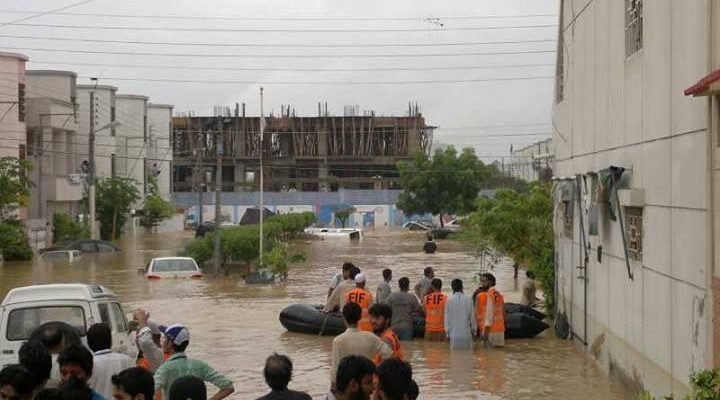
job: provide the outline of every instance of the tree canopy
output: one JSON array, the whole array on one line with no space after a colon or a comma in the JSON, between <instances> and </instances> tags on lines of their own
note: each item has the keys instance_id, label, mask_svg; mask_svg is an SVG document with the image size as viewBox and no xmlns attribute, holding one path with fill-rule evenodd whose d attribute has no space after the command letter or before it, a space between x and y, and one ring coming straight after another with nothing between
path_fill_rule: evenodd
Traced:
<instances>
[{"instance_id":1,"label":"tree canopy","mask_svg":"<svg viewBox=\"0 0 720 400\"><path fill-rule=\"evenodd\" d=\"M100 223L100 235L102 239L107 240L114 239L120 236L122 228L126 220L126 214L130 211L131 205L141 197L133 179L113 177L98 180L96 187L96 209Z\"/></svg>"},{"instance_id":2,"label":"tree canopy","mask_svg":"<svg viewBox=\"0 0 720 400\"><path fill-rule=\"evenodd\" d=\"M161 221L171 218L175 213L175 209L171 203L166 200L160 195L156 178L152 177L148 179L148 185L149 195L145 198L144 205L144 217L142 221L142 225L155 228Z\"/></svg>"},{"instance_id":3,"label":"tree canopy","mask_svg":"<svg viewBox=\"0 0 720 400\"><path fill-rule=\"evenodd\" d=\"M12 157L2 157L0 160L0 216L3 220L12 218L15 210L19 207L27 206L29 195L29 191L32 185L29 179L29 174L31 167L27 161Z\"/></svg>"},{"instance_id":4,"label":"tree canopy","mask_svg":"<svg viewBox=\"0 0 720 400\"><path fill-rule=\"evenodd\" d=\"M442 150L438 150L430 157L423 153L418 153L412 162L400 162L398 166L400 177L400 182L403 189L396 205L407 214L420 214L429 213L440 216L441 226L445 226L441 217L446 214L465 214L474 210L476 206L475 202L481 189L489 187L499 174L494 166L486 165L476 157L473 149L465 147L459 155L454 147L450 146Z\"/></svg>"}]
</instances>

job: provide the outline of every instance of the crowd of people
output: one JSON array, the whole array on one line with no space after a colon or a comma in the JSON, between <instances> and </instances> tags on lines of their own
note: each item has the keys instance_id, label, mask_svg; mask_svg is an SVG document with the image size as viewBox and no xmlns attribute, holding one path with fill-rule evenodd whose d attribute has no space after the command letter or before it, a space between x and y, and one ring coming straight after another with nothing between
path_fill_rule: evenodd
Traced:
<instances>
[{"instance_id":1,"label":"crowd of people","mask_svg":"<svg viewBox=\"0 0 720 400\"><path fill-rule=\"evenodd\" d=\"M442 293L443 283L428 266L411 293L409 277L398 279L398 290L392 290L392 270L384 269L375 296L367 289L366 275L351 263L344 263L341 272L331 280L324 311L341 311L347 330L333 339L329 389L325 400L413 400L419 396L419 387L412 378L412 367L404 358L401 342L414 339L417 319L424 319L424 340L449 342L450 349L469 349L475 340L482 340L487 347L504 346L504 297L496 288L495 276L488 273L481 276L479 286L471 296L465 296L462 279L451 280L452 295ZM180 324L161 326L152 321L148 312L139 308L132 316L137 327L136 341L139 352L137 359L113 351L112 331L105 323L96 323L87 330L87 346L83 345L78 331L63 322L48 322L37 328L19 350L17 364L8 365L0 370L0 400L66 400L207 400L207 382L219 389L210 400L219 400L231 395L235 389L232 381L205 362L186 356L191 336L188 328ZM293 371L292 361L286 355L275 354L268 356L263 372L265 380L271 391L259 400L311 400L309 394L288 389ZM523 287L523 297L535 299L533 287Z\"/></svg>"}]
</instances>

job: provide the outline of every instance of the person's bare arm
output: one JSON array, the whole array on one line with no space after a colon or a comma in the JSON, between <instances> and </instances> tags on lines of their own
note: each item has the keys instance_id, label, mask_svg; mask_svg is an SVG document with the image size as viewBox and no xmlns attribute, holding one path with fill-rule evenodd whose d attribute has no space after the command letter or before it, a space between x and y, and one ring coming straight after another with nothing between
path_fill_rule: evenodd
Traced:
<instances>
[{"instance_id":1,"label":"person's bare arm","mask_svg":"<svg viewBox=\"0 0 720 400\"><path fill-rule=\"evenodd\" d=\"M229 396L233 393L235 392L234 387L230 387L230 388L221 389L220 391L210 398L210 400L220 400L225 398Z\"/></svg>"}]
</instances>

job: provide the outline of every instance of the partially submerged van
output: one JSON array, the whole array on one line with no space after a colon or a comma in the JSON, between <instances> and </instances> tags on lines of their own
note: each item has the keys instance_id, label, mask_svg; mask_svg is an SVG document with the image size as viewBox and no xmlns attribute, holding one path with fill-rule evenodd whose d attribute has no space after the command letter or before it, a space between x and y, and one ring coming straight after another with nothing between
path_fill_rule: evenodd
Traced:
<instances>
[{"instance_id":1,"label":"partially submerged van","mask_svg":"<svg viewBox=\"0 0 720 400\"><path fill-rule=\"evenodd\" d=\"M0 366L17 362L19 349L37 327L46 322L53 321L65 322L78 330L85 345L87 345L86 332L93 323L104 322L111 328L113 340L113 350L135 358L138 352L133 335L130 331L126 317L118 298L112 291L100 285L94 284L49 284L14 288L10 291L0 304Z\"/></svg>"}]
</instances>

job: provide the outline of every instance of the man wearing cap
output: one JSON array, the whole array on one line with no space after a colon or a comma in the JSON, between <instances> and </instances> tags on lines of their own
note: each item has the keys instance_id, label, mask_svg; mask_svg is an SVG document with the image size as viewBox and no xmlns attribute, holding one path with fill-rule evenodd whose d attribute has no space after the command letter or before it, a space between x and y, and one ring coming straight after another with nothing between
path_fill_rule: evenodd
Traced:
<instances>
[{"instance_id":1,"label":"man wearing cap","mask_svg":"<svg viewBox=\"0 0 720 400\"><path fill-rule=\"evenodd\" d=\"M154 373L156 394L161 392L164 399L168 400L171 386L179 378L187 376L193 376L213 384L221 390L209 400L221 400L234 392L233 382L215 370L203 361L189 358L184 354L190 339L189 329L179 324L174 324L160 329L163 334L161 342L164 351L171 354L167 361L160 366Z\"/></svg>"},{"instance_id":2,"label":"man wearing cap","mask_svg":"<svg viewBox=\"0 0 720 400\"><path fill-rule=\"evenodd\" d=\"M369 312L370 307L374 304L373 296L369 291L365 289L366 281L365 274L361 272L356 275L354 279L356 286L356 288L350 291L345 294L345 302L346 304L351 302L359 305L362 309L362 317L358 324L358 329L362 331L373 332L373 326L370 321Z\"/></svg>"}]
</instances>

